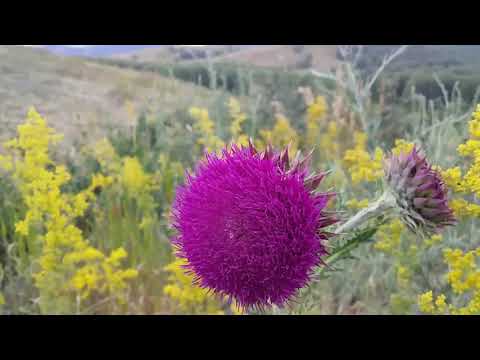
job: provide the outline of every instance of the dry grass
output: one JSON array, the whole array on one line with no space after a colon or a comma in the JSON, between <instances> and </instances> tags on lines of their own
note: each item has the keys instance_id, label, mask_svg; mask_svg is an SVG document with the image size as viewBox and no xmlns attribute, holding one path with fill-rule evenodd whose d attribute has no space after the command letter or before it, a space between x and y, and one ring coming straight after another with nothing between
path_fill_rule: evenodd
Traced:
<instances>
[{"instance_id":1,"label":"dry grass","mask_svg":"<svg viewBox=\"0 0 480 360\"><path fill-rule=\"evenodd\" d=\"M137 110L145 109L152 112L160 110L164 113L172 113L180 108L195 105L208 107L218 94L207 89L160 76L156 74L146 73L95 64L79 58L67 58L51 54L43 50L13 46L0 46L0 121L2 125L0 141L10 137L17 124L23 122L28 108L33 105L60 132L64 133L67 140L74 140L83 133L91 134L92 125L113 124L120 127L128 123L129 115L124 102L131 101ZM96 136L101 136L102 132L95 132Z\"/></svg>"},{"instance_id":2,"label":"dry grass","mask_svg":"<svg viewBox=\"0 0 480 360\"><path fill-rule=\"evenodd\" d=\"M258 66L271 67L288 68L294 66L298 58L290 45L266 45L261 47L245 50L222 57L221 60L226 60L235 62L251 64ZM336 57L336 46L326 45L306 45L306 48L313 54L313 68L319 71L328 71L333 67L335 67L337 62Z\"/></svg>"},{"instance_id":3,"label":"dry grass","mask_svg":"<svg viewBox=\"0 0 480 360\"><path fill-rule=\"evenodd\" d=\"M234 52L227 55L216 57L214 61L227 61L266 67L289 68L293 67L299 59L293 50L291 45L257 45L255 46L234 46ZM137 60L141 62L162 63L172 63L176 61L174 55L170 52L168 48L147 48L136 52L114 55L113 58L128 60ZM336 46L328 45L305 45L307 51L311 52L313 56L313 68L318 71L328 71L335 67L337 62L336 57ZM210 49L224 49L225 45L209 45ZM183 60L182 63L190 63L204 60Z\"/></svg>"},{"instance_id":4,"label":"dry grass","mask_svg":"<svg viewBox=\"0 0 480 360\"><path fill-rule=\"evenodd\" d=\"M174 55L170 52L168 48L162 47L158 48L148 48L132 52L116 54L111 57L115 59L128 60L137 60L143 62L166 63L171 63L175 61Z\"/></svg>"}]
</instances>

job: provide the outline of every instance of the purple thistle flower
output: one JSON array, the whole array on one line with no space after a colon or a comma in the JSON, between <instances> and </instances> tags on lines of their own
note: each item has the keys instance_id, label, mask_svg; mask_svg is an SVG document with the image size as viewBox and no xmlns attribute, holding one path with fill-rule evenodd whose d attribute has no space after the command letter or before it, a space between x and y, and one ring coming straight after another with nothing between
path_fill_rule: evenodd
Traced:
<instances>
[{"instance_id":1,"label":"purple thistle flower","mask_svg":"<svg viewBox=\"0 0 480 360\"><path fill-rule=\"evenodd\" d=\"M403 153L398 156L393 156L386 162L385 171L385 178L389 188L396 200L397 205L401 210L402 217L405 223L412 231L427 235L432 235L438 232L445 227L455 224L455 218L452 210L448 207L447 190L439 174L431 168L425 157L420 155L419 150L415 147L410 153Z\"/></svg>"},{"instance_id":2,"label":"purple thistle flower","mask_svg":"<svg viewBox=\"0 0 480 360\"><path fill-rule=\"evenodd\" d=\"M291 166L287 149L280 153L274 152L271 147L259 154L251 143L249 147L225 149L222 155L207 154L205 162L200 163L193 176L187 175L186 184L178 189L173 208L173 225L178 231L178 235L173 241L178 250L178 255L188 260L187 269L195 275L195 283L221 296L226 296L244 308L261 308L272 305L282 306L294 296L298 290L307 285L314 268L322 263L322 256L328 254L323 244L332 235L321 229L338 221L331 214L324 211L328 202L335 195L331 193L314 193L326 174L308 175L308 168L311 154L302 161L297 158Z\"/></svg>"}]
</instances>

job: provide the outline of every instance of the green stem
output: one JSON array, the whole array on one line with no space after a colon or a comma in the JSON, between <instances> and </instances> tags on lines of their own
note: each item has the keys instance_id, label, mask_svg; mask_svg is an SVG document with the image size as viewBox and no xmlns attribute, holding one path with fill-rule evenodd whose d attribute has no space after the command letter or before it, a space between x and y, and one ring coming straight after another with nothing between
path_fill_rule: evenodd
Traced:
<instances>
[{"instance_id":1,"label":"green stem","mask_svg":"<svg viewBox=\"0 0 480 360\"><path fill-rule=\"evenodd\" d=\"M340 260L346 255L354 249L360 245L361 241L356 241L352 242L344 246L327 258L324 262L325 266L322 266L317 273L317 275L323 275L326 269L327 269Z\"/></svg>"},{"instance_id":2,"label":"green stem","mask_svg":"<svg viewBox=\"0 0 480 360\"><path fill-rule=\"evenodd\" d=\"M330 267L334 264L343 259L355 249L363 243L367 242L374 236L378 229L378 225L374 226L365 230L359 234L352 240L338 249L325 260L324 263L327 266L322 266L316 275L322 275L324 271Z\"/></svg>"},{"instance_id":3,"label":"green stem","mask_svg":"<svg viewBox=\"0 0 480 360\"><path fill-rule=\"evenodd\" d=\"M333 254L328 258L326 259L325 264L330 266L334 264L344 256L350 252L358 246L361 242L357 240L351 243L350 243L343 247L338 251Z\"/></svg>"},{"instance_id":4,"label":"green stem","mask_svg":"<svg viewBox=\"0 0 480 360\"><path fill-rule=\"evenodd\" d=\"M336 234L346 233L358 227L374 217L377 217L395 208L396 206L396 202L395 198L391 193L387 191L374 203L367 208L363 209L336 230Z\"/></svg>"}]
</instances>

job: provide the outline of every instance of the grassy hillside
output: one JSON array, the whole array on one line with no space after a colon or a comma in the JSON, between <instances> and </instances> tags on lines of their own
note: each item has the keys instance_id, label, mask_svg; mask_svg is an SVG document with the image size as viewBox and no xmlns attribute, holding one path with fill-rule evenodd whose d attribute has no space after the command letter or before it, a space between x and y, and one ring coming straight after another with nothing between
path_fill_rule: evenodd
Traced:
<instances>
[{"instance_id":1,"label":"grassy hillside","mask_svg":"<svg viewBox=\"0 0 480 360\"><path fill-rule=\"evenodd\" d=\"M134 60L144 62L151 62L168 63L174 61L174 56L170 50L166 46L161 48L151 48L143 49L139 51L130 52L118 54L111 56L112 59L129 60Z\"/></svg>"},{"instance_id":2,"label":"grassy hillside","mask_svg":"<svg viewBox=\"0 0 480 360\"><path fill-rule=\"evenodd\" d=\"M295 68L299 58L292 45L267 45L257 48L249 49L224 56L222 60L241 63L245 63L259 66L274 67L285 69ZM326 45L305 45L305 50L313 55L312 62L312 67L317 70L322 71L328 71L335 67L336 63L336 46Z\"/></svg>"},{"instance_id":3,"label":"grassy hillside","mask_svg":"<svg viewBox=\"0 0 480 360\"><path fill-rule=\"evenodd\" d=\"M446 68L458 66L467 66L480 65L480 46L474 45L410 45L406 51L391 64L390 69L395 71L406 70L413 70L419 67L427 67L437 66ZM385 54L398 46L395 45L370 45L365 48L365 62L361 65L367 69L380 61Z\"/></svg>"},{"instance_id":4,"label":"grassy hillside","mask_svg":"<svg viewBox=\"0 0 480 360\"><path fill-rule=\"evenodd\" d=\"M226 54L239 52L250 49L254 49L267 46L269 45L208 45L205 47L194 47L174 45L166 45L156 48L147 48L140 50L112 55L111 59L129 60L133 60L141 62L168 63L177 62L186 62L198 59L205 58L207 54L212 57L220 57Z\"/></svg>"},{"instance_id":5,"label":"grassy hillside","mask_svg":"<svg viewBox=\"0 0 480 360\"><path fill-rule=\"evenodd\" d=\"M139 62L162 63L170 63L177 62L188 63L201 61L207 51L215 61L222 62L229 62L259 66L286 69L290 69L297 68L298 63L302 61L302 55L294 50L295 45L208 45L208 47L184 48L178 48L174 51L169 47L144 49L129 53L119 54L111 57L112 59L127 60L134 60ZM305 45L304 48L306 53L311 53L312 57L312 67L321 71L328 71L335 67L336 61L336 47L328 45Z\"/></svg>"},{"instance_id":6,"label":"grassy hillside","mask_svg":"<svg viewBox=\"0 0 480 360\"><path fill-rule=\"evenodd\" d=\"M442 91L435 79L435 74L442 81L448 93L452 92L454 88L460 89L464 98L468 102L472 101L480 84L480 46L472 45L411 45L405 52L391 63L384 75L391 82L391 86L395 88L397 95L401 96L409 93L411 88L415 86L416 90L430 99L436 99L442 97ZM359 64L360 68L370 74L381 62L384 56L396 46L389 45L374 45L366 47L364 55Z\"/></svg>"},{"instance_id":7,"label":"grassy hillside","mask_svg":"<svg viewBox=\"0 0 480 360\"><path fill-rule=\"evenodd\" d=\"M269 67L291 68L298 60L298 54L294 49L299 45L210 45L204 48L185 48L186 52L199 53L208 50L219 62L234 62ZM480 52L480 47L473 45L411 45L405 53L391 64L391 69L396 71L426 66L438 66L447 67L478 64ZM175 61L175 55L168 45L164 47L143 49L137 51L113 55L113 59L134 60L141 62L154 62L167 63ZM306 52L311 52L313 56L313 67L319 70L329 70L336 64L336 46L326 45L303 45ZM371 68L381 61L382 57L397 46L393 45L367 45L364 49L364 55L360 65L366 70Z\"/></svg>"},{"instance_id":8,"label":"grassy hillside","mask_svg":"<svg viewBox=\"0 0 480 360\"><path fill-rule=\"evenodd\" d=\"M453 82L478 82L475 49L464 47L412 47L383 73L374 92L368 92L368 75L389 47L368 47L362 67L346 66L337 75L340 81L322 80L308 71L311 66L327 72L336 64L336 48L311 45L273 45L268 48L241 51L212 64L206 61L165 63L130 59L87 60L61 57L33 49L0 46L0 140L12 137L15 124L26 123L14 147L0 146L0 314L138 314L312 314L479 314L480 246L478 235L480 212L480 108L474 113L480 98L468 103L457 88L446 102L442 97L430 102L420 92L436 97L443 86L431 78L434 73ZM259 152L271 144L277 152L289 144L291 149L279 158L236 152L205 162L205 153L221 152L229 143L246 144L250 137ZM66 134L67 156L56 154L53 132ZM224 284L233 300L214 295L215 283ZM305 156L314 149L309 161L296 162L297 149ZM92 147L82 146L104 134L106 138ZM24 121L28 108L33 105L39 110ZM454 227L442 228L452 223L451 210L459 220ZM47 116L50 128L39 120L39 116ZM207 278L209 289L197 287ZM109 126L126 129L131 131L110 131ZM393 172L385 177L384 164ZM313 178L312 172L330 174ZM417 144L422 154L411 153ZM392 154L403 154L399 159L389 159ZM184 271L195 262L201 266ZM329 221L335 215L340 223Z\"/></svg>"},{"instance_id":9,"label":"grassy hillside","mask_svg":"<svg viewBox=\"0 0 480 360\"><path fill-rule=\"evenodd\" d=\"M110 124L116 127L126 126L131 116L125 106L129 101L137 113L143 111L155 112L160 109L167 114L189 106L207 106L222 92L213 92L205 88L170 79L157 74L147 73L101 65L77 58L66 58L51 54L43 50L13 46L0 46L0 121L2 125L0 140L5 140L18 123L23 121L29 106L35 106L59 132L63 132L68 140L87 135L89 139L101 136L104 126L95 126L101 124Z\"/></svg>"}]
</instances>

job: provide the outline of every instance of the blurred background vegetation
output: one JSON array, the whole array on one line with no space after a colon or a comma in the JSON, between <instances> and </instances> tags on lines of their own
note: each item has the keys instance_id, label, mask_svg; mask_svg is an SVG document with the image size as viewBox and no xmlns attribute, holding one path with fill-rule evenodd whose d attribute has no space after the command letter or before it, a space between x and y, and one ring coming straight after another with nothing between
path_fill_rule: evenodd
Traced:
<instances>
[{"instance_id":1,"label":"blurred background vegetation","mask_svg":"<svg viewBox=\"0 0 480 360\"><path fill-rule=\"evenodd\" d=\"M0 141L23 136L32 143L47 142L49 149L0 146L0 311L6 314L66 313L85 314L236 314L242 311L194 286L191 277L182 271L182 261L175 259L169 240L174 234L169 221L171 202L186 170L192 169L205 150L217 151L230 142L245 143L250 136L260 148L270 142L279 147L291 142L301 152L315 147L315 170L333 170L324 188L334 187L340 196L333 206L350 214L366 205L381 190L381 162L386 152L407 148L413 143L421 144L434 164L446 169L456 166L468 169L469 161L458 156L456 148L470 137L468 125L480 97L480 46L440 46L215 45L202 47L162 46L99 57L64 56L39 47L0 46ZM374 243L363 248L328 279L315 279L290 308L273 311L278 314L418 314L417 297L432 288L448 295L459 306L468 299L456 297L444 277L448 270L441 253L447 246L468 250L477 248L477 214L469 215L440 239L417 240L395 222L388 223L378 232ZM33 191L34 181L17 169L23 164L29 164L28 154L46 154L51 162L37 163L36 170L45 172L45 189L57 189L60 195L47 208ZM61 230L49 228L54 213L65 213L68 205L74 210ZM28 235L18 231L18 225L34 207L42 214L30 224ZM62 165L70 176L58 185L54 178ZM64 138L56 144L47 132L50 127ZM63 238L52 250L47 240L55 235ZM48 267L41 260L54 253L56 257ZM72 235L70 225L81 232L81 239ZM39 273L54 279L46 285ZM31 113L25 123L27 112L33 106L39 114ZM475 204L476 196L467 194L465 198ZM28 127L22 130L16 126L26 123Z\"/></svg>"}]
</instances>

